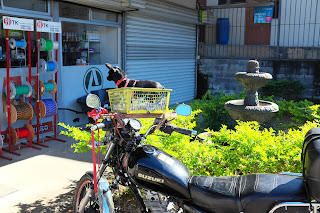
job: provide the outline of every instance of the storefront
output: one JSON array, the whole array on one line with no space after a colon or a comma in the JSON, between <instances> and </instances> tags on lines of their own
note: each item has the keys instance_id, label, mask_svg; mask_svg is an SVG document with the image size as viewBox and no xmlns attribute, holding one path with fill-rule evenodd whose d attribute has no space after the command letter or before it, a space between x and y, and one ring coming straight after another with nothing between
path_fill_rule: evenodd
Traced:
<instances>
[{"instance_id":1,"label":"storefront","mask_svg":"<svg viewBox=\"0 0 320 213\"><path fill-rule=\"evenodd\" d=\"M25 18L31 20L37 20L52 21L51 11L50 9L52 5L50 2L37 0L28 1L8 0L3 0L0 9L1 25L0 34L1 32L0 41L0 82L1 88L4 88L6 81L4 81L7 76L6 61L6 48L5 37L6 33L2 25L2 20L3 16ZM10 49L10 77L16 77L23 83L27 81L29 71L28 67L29 63L29 59L27 49ZM31 57L32 75L36 77L36 65L37 61L36 42L37 35L35 31L31 31ZM10 38L17 40L22 40L29 41L29 34L27 31L9 30L8 33ZM7 129L8 123L2 106L0 111L1 123L1 131L5 131ZM23 120L19 120L12 125L13 128L21 128L27 121ZM45 58L54 57L53 52L41 52L40 57ZM44 118L41 122L45 124L53 119ZM43 34L42 37L48 39L52 37L50 34ZM32 123L36 124L36 116L33 116ZM42 80L44 81L48 80L48 76L43 76ZM1 97L0 106L4 104ZM47 130L53 127L45 126ZM17 103L20 100L16 100Z\"/></svg>"},{"instance_id":2,"label":"storefront","mask_svg":"<svg viewBox=\"0 0 320 213\"><path fill-rule=\"evenodd\" d=\"M62 25L61 46L60 51L61 71L61 91L59 105L59 113L60 121L72 125L77 125L87 123L88 119L86 114L78 114L69 110L82 111L81 106L77 103L77 99L95 90L106 88L114 88L115 84L106 80L108 74L108 70L104 64L109 63L115 66L121 66L121 14L114 12L90 8L86 6L75 5L71 3L59 2L59 20Z\"/></svg>"},{"instance_id":3,"label":"storefront","mask_svg":"<svg viewBox=\"0 0 320 213\"><path fill-rule=\"evenodd\" d=\"M106 81L107 74L107 70L104 64L108 62L115 66L120 66L121 62L121 14L116 12L87 7L66 2L56 1L34 0L3 0L0 11L0 17L6 16L30 19L34 20L39 20L61 22L62 28L62 32L58 38L59 43L58 58L55 58L55 51L48 51L40 52L40 58L47 60L52 58L58 61L58 84L57 88L58 106L58 122L63 122L72 125L86 124L88 120L86 114L77 114L73 111L82 111L76 100L93 90L115 87L114 83ZM13 49L10 52L10 77L18 77L22 83L26 81L28 76L28 65L29 63L27 50ZM6 77L6 58L5 31L1 27L0 46L0 85L4 85L4 80ZM31 56L32 76L36 76L37 51L36 50L37 33L34 30L31 34ZM9 37L18 40L29 40L29 32L23 31L9 30ZM7 122L3 110L0 111L1 121L1 132L7 128ZM55 34L41 33L41 38L50 39L55 40ZM39 75L40 80L46 82L53 78L53 75ZM11 126L18 128L24 125L28 121L18 121ZM54 95L46 93L40 98L44 99L49 98L54 99ZM40 123L52 122L52 117L40 119ZM36 116L33 116L32 123L36 123ZM45 127L46 130L53 129L49 125ZM2 98L0 101L2 106Z\"/></svg>"},{"instance_id":4,"label":"storefront","mask_svg":"<svg viewBox=\"0 0 320 213\"><path fill-rule=\"evenodd\" d=\"M165 87L173 90L170 103L182 102L194 98L196 89L196 37L197 11L193 8L188 8L166 2L151 0L137 0L133 1L108 0L104 1L94 0L76 0L57 1L35 0L3 0L0 11L0 16L7 16L49 21L60 22L62 26L62 32L58 38L59 43L58 58L56 58L54 52L41 52L40 58L54 58L58 61L58 88L57 92L58 102L58 121L71 125L81 125L88 122L86 114L78 114L74 111L82 111L81 106L75 101L80 97L85 95L91 91L106 88L114 88L115 84L106 80L108 72L104 64L109 62L114 66L120 66L126 71L130 78L142 80L147 79L159 81ZM29 62L27 58L17 58L11 62L10 76L20 76L25 81L28 74L27 66ZM2 32L0 43L2 49L2 58L0 62L0 85L3 85L3 79L6 75L5 69L6 65L4 55L5 40ZM32 32L32 51L31 55L32 75L36 75L36 32ZM17 32L11 31L11 37L28 39L28 35L23 32ZM2 131L6 130L6 121L4 113L0 111ZM54 35L41 33L41 38L54 39ZM42 81L47 82L53 76L39 76ZM53 95L47 94L43 98L49 98ZM41 120L44 124L51 118ZM22 121L19 126L23 125Z\"/></svg>"}]
</instances>

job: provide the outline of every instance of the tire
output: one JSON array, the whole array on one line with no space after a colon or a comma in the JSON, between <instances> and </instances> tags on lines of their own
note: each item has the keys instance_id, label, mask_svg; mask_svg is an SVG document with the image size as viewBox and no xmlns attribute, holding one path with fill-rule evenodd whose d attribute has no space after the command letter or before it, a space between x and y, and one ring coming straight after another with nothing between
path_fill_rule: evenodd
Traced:
<instances>
[{"instance_id":1,"label":"tire","mask_svg":"<svg viewBox=\"0 0 320 213\"><path fill-rule=\"evenodd\" d=\"M93 182L93 174L91 173L86 173L86 174L82 176L80 180L77 184L77 185L74 196L73 205L73 211L74 213L78 213L79 211L79 205L85 194L88 187L90 187ZM87 213L94 213L99 212L99 206L95 198L94 198L90 200L86 207L84 212Z\"/></svg>"}]
</instances>

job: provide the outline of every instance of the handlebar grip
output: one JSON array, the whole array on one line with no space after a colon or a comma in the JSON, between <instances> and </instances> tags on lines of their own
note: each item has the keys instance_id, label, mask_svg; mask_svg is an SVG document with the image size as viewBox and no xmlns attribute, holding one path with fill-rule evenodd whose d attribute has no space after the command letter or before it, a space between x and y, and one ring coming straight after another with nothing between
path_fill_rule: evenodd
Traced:
<instances>
[{"instance_id":1,"label":"handlebar grip","mask_svg":"<svg viewBox=\"0 0 320 213\"><path fill-rule=\"evenodd\" d=\"M176 132L190 136L194 136L197 135L197 131L193 130L185 129L186 128L173 127L173 131L177 131Z\"/></svg>"},{"instance_id":2,"label":"handlebar grip","mask_svg":"<svg viewBox=\"0 0 320 213\"><path fill-rule=\"evenodd\" d=\"M93 131L98 130L96 129L101 129L105 127L105 124L103 123L99 123L97 124L96 124L90 127L90 130Z\"/></svg>"},{"instance_id":3,"label":"handlebar grip","mask_svg":"<svg viewBox=\"0 0 320 213\"><path fill-rule=\"evenodd\" d=\"M88 126L84 127L80 127L79 130L84 131L90 131L91 126Z\"/></svg>"}]
</instances>

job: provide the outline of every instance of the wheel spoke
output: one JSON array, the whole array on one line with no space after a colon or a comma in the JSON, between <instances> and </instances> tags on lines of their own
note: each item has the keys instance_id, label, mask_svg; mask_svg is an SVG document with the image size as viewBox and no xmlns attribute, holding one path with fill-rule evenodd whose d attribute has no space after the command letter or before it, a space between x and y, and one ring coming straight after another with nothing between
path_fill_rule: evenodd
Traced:
<instances>
[{"instance_id":1,"label":"wheel spoke","mask_svg":"<svg viewBox=\"0 0 320 213\"><path fill-rule=\"evenodd\" d=\"M78 212L79 210L80 204L89 190L91 190L91 185L92 179L90 178L91 179L87 179L82 182L79 183L79 188L78 188L76 193L77 195L75 202L75 208ZM85 206L84 212L99 212L99 206L95 197L91 197L89 201Z\"/></svg>"}]
</instances>

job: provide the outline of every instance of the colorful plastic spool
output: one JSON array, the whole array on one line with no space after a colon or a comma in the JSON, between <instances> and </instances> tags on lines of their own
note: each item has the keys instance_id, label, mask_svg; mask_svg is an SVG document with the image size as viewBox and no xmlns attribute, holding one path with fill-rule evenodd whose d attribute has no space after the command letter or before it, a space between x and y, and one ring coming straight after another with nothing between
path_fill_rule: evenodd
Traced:
<instances>
[{"instance_id":1,"label":"colorful plastic spool","mask_svg":"<svg viewBox=\"0 0 320 213\"><path fill-rule=\"evenodd\" d=\"M57 112L57 104L54 100L50 99L43 99L39 101L40 107L40 118L44 118L54 116Z\"/></svg>"},{"instance_id":2,"label":"colorful plastic spool","mask_svg":"<svg viewBox=\"0 0 320 213\"><path fill-rule=\"evenodd\" d=\"M57 41L53 41L49 39L45 39L41 38L40 41L40 51L44 51L57 50L59 47L59 43Z\"/></svg>"},{"instance_id":3,"label":"colorful plastic spool","mask_svg":"<svg viewBox=\"0 0 320 213\"><path fill-rule=\"evenodd\" d=\"M59 42L57 41L53 41L53 48L51 49L56 50L59 48Z\"/></svg>"},{"instance_id":4,"label":"colorful plastic spool","mask_svg":"<svg viewBox=\"0 0 320 213\"><path fill-rule=\"evenodd\" d=\"M10 82L9 86L10 88L10 99L14 99L17 95L22 95L26 98L29 98L32 94L32 87L30 83L29 82L25 82L23 85L19 85L17 86L13 84L15 83ZM6 95L8 96L7 89L5 88Z\"/></svg>"},{"instance_id":5,"label":"colorful plastic spool","mask_svg":"<svg viewBox=\"0 0 320 213\"><path fill-rule=\"evenodd\" d=\"M20 40L19 41L14 39L15 38L11 38L9 41L9 46L12 50L13 49L17 47L18 48L25 49L27 45L26 41L24 39Z\"/></svg>"},{"instance_id":6,"label":"colorful plastic spool","mask_svg":"<svg viewBox=\"0 0 320 213\"><path fill-rule=\"evenodd\" d=\"M15 145L17 143L18 139L26 138L28 140L26 141L32 142L33 139L35 135L34 130L31 124L27 123L26 123L23 128L15 129L12 126L11 129L11 145ZM6 131L7 137L8 139L8 128Z\"/></svg>"},{"instance_id":7,"label":"colorful plastic spool","mask_svg":"<svg viewBox=\"0 0 320 213\"><path fill-rule=\"evenodd\" d=\"M50 72L51 73L56 73L58 69L58 65L56 61L54 60L49 60L48 63L43 59L40 59L39 62L39 71L42 73Z\"/></svg>"},{"instance_id":8,"label":"colorful plastic spool","mask_svg":"<svg viewBox=\"0 0 320 213\"><path fill-rule=\"evenodd\" d=\"M55 94L57 91L57 85L55 81L54 80L50 80L46 83L41 82L43 81L39 81L39 95L42 96L45 92L49 92L51 94Z\"/></svg>"},{"instance_id":9,"label":"colorful plastic spool","mask_svg":"<svg viewBox=\"0 0 320 213\"><path fill-rule=\"evenodd\" d=\"M26 102L25 102L22 104L16 105L10 104L10 110L11 118L10 116L11 123L15 123L18 120L31 120L33 116L33 109L30 103ZM6 106L4 111L7 119L8 121L8 110Z\"/></svg>"}]
</instances>

